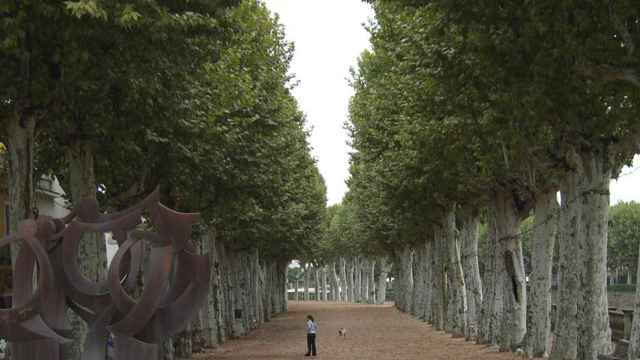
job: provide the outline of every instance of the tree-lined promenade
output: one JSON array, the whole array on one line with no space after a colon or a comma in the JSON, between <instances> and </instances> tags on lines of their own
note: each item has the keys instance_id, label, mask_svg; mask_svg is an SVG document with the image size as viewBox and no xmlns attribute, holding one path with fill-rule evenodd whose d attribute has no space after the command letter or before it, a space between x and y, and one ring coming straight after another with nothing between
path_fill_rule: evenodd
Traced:
<instances>
[{"instance_id":1,"label":"tree-lined promenade","mask_svg":"<svg viewBox=\"0 0 640 360\"><path fill-rule=\"evenodd\" d=\"M412 357L425 339L442 351L476 348L471 342L558 360L595 360L613 352L607 297L608 270L640 273L632 223L636 217L633 205L616 207L610 217L609 184L640 150L639 75L640 8L631 0L555 1L370 0L376 15L367 26L372 46L361 57L349 81L354 90L346 125L352 144L348 193L341 204L326 207L326 186L311 154L305 117L291 93L296 80L289 70L294 50L278 20L260 0L124 1L108 0L36 1L0 2L0 184L7 183L9 232L14 233L20 220L39 216L34 209L36 184L44 175L58 178L72 205L87 197L98 199L106 211L127 208L159 186L163 203L181 211L201 211L204 223L192 232L199 252L208 254L213 265L207 304L182 335L165 340L163 358L184 357L244 335L287 310L287 283L295 283L295 296L309 301L314 288L316 299L341 303L384 304L390 279L396 307L438 330L469 341L453 341L412 320L412 336L389 336L389 342L404 343ZM84 275L95 282L106 277L105 238L83 238L79 251ZM50 358L79 360L88 328L81 319L70 317L74 340ZM399 315L388 308L365 307L363 322L388 317L390 330ZM640 316L635 316L627 358L640 357ZM15 261L18 245L0 252L5 268ZM304 271L288 273L288 264L296 258ZM338 327L340 317L319 305Z\"/></svg>"},{"instance_id":2,"label":"tree-lined promenade","mask_svg":"<svg viewBox=\"0 0 640 360\"><path fill-rule=\"evenodd\" d=\"M294 302L290 304L288 314L275 317L273 321L242 339L232 341L215 350L198 356L197 358L210 360L279 359L304 359L305 345L305 316L313 313L318 324L318 358L336 360L396 359L409 360L429 359L438 360L512 360L512 354L500 353L494 349L456 339L397 311L392 305L364 305L333 303ZM341 327L347 330L347 338L339 336L338 331Z\"/></svg>"}]
</instances>

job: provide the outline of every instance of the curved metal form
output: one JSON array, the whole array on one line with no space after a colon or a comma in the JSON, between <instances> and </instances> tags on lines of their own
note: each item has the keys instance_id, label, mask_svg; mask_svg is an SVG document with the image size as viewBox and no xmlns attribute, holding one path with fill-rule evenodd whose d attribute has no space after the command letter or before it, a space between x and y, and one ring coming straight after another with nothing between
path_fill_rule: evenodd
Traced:
<instances>
[{"instance_id":1,"label":"curved metal form","mask_svg":"<svg viewBox=\"0 0 640 360\"><path fill-rule=\"evenodd\" d=\"M66 218L56 219L40 215L37 220L29 219L21 223L17 234L0 239L0 248L19 241L25 244L18 255L14 269L14 291L12 309L0 309L0 336L14 343L14 359L19 360L59 359L59 345L69 341L70 330L65 318L67 307L77 313L89 326L89 333L85 342L82 360L104 360L108 336L114 337L116 359L122 360L148 358L158 353L160 343L167 337L182 331L206 301L209 288L210 264L207 255L197 255L197 249L191 240L192 226L200 220L199 214L177 212L161 205L157 190L138 204L115 214L101 214L96 200L84 199ZM105 280L94 282L82 275L78 261L78 247L87 234L101 234L112 233L119 246ZM147 268L143 269L145 248L150 248ZM144 214L149 214L149 223L142 227ZM38 283L34 289L33 279L36 268ZM144 285L140 280L144 272Z\"/></svg>"}]
</instances>

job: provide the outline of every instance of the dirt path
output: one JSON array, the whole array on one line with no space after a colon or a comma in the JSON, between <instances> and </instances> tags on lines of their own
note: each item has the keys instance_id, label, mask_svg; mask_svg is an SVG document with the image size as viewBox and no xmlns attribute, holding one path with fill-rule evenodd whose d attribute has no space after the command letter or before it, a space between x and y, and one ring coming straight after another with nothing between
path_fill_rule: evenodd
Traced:
<instances>
[{"instance_id":1,"label":"dirt path","mask_svg":"<svg viewBox=\"0 0 640 360\"><path fill-rule=\"evenodd\" d=\"M428 325L399 312L391 305L381 306L352 305L306 302L289 302L289 313L277 317L242 339L230 341L220 348L210 352L203 358L211 360L218 359L237 360L258 359L262 360L307 359L303 356L306 350L306 333L305 318L307 314L313 315L318 323L318 354L316 358L354 360L415 360L465 359L484 360L513 360L512 354L494 352L483 346L478 346L460 339L452 339L449 335L435 331ZM345 327L349 333L346 339L339 337L337 333L340 327Z\"/></svg>"}]
</instances>

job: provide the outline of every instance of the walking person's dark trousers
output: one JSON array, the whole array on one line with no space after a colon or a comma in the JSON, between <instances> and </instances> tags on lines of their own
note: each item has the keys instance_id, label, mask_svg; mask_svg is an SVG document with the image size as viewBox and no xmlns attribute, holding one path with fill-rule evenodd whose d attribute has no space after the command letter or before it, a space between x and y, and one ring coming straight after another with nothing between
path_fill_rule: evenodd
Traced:
<instances>
[{"instance_id":1,"label":"walking person's dark trousers","mask_svg":"<svg viewBox=\"0 0 640 360\"><path fill-rule=\"evenodd\" d=\"M316 356L316 334L307 334L307 340L308 352L307 350L306 356L307 356L311 355Z\"/></svg>"}]
</instances>

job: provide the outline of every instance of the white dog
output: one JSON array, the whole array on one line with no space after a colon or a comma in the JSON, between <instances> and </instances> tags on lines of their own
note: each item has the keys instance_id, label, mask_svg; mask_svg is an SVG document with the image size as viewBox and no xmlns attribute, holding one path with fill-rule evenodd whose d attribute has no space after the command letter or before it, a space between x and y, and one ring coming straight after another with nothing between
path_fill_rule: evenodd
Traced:
<instances>
[{"instance_id":1,"label":"white dog","mask_svg":"<svg viewBox=\"0 0 640 360\"><path fill-rule=\"evenodd\" d=\"M346 338L347 334L347 330L344 328L340 328L338 332L339 336L343 336L342 337Z\"/></svg>"}]
</instances>

